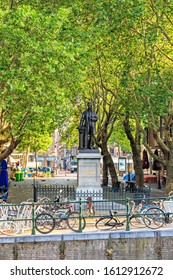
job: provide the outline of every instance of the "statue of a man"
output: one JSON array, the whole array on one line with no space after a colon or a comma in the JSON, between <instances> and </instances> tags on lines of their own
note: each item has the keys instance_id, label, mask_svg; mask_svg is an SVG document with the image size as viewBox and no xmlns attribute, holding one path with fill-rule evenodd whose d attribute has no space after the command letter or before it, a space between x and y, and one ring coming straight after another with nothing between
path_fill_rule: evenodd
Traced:
<instances>
[{"instance_id":1,"label":"statue of a man","mask_svg":"<svg viewBox=\"0 0 173 280\"><path fill-rule=\"evenodd\" d=\"M96 131L95 126L96 123L98 119L95 112L92 111L92 104L90 101L88 104L88 109L82 113L82 117L81 118L79 128L78 126L79 132L79 148L82 149L93 149L94 147L94 135Z\"/></svg>"}]
</instances>

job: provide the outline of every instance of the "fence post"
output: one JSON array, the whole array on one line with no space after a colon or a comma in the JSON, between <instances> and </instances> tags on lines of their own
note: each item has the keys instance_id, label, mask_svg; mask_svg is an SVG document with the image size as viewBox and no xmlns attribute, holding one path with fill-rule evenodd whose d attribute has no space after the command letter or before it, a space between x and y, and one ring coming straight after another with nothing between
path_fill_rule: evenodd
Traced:
<instances>
[{"instance_id":1,"label":"fence post","mask_svg":"<svg viewBox=\"0 0 173 280\"><path fill-rule=\"evenodd\" d=\"M34 203L32 203L32 233L30 234L35 235L35 214Z\"/></svg>"},{"instance_id":2,"label":"fence post","mask_svg":"<svg viewBox=\"0 0 173 280\"><path fill-rule=\"evenodd\" d=\"M126 231L130 231L130 219L129 215L130 211L129 199L127 197L126 204Z\"/></svg>"},{"instance_id":3,"label":"fence post","mask_svg":"<svg viewBox=\"0 0 173 280\"><path fill-rule=\"evenodd\" d=\"M82 232L82 200L83 199L79 198L79 232Z\"/></svg>"},{"instance_id":4,"label":"fence post","mask_svg":"<svg viewBox=\"0 0 173 280\"><path fill-rule=\"evenodd\" d=\"M36 181L34 176L33 192L33 198L34 202L37 202L37 190L38 188L36 186Z\"/></svg>"}]
</instances>

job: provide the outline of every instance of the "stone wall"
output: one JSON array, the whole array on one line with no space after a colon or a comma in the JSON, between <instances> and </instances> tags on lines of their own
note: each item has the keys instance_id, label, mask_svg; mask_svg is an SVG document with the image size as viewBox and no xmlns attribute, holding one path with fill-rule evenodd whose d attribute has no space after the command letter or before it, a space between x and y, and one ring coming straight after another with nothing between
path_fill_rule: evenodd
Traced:
<instances>
[{"instance_id":1,"label":"stone wall","mask_svg":"<svg viewBox=\"0 0 173 280\"><path fill-rule=\"evenodd\" d=\"M160 259L169 260L173 260L173 229L168 229L166 230L146 230L123 232L125 231L97 233L74 233L62 235L61 234L55 235L37 235L29 236L7 237L0 237L0 260L93 260L162 260Z\"/></svg>"}]
</instances>

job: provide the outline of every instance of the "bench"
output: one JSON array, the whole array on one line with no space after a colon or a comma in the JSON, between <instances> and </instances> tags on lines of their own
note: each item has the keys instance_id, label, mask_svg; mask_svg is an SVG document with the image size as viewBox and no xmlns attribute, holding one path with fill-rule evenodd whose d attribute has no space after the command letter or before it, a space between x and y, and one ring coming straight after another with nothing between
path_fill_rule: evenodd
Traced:
<instances>
[{"instance_id":1,"label":"bench","mask_svg":"<svg viewBox=\"0 0 173 280\"><path fill-rule=\"evenodd\" d=\"M152 175L144 175L144 183L157 183L157 176L155 175L150 174Z\"/></svg>"}]
</instances>

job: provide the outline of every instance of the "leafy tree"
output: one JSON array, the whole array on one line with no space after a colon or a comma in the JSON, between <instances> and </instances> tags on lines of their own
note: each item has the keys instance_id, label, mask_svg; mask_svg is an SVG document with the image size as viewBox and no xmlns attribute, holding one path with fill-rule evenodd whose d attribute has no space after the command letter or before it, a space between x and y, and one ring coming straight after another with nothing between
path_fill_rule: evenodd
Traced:
<instances>
[{"instance_id":1,"label":"leafy tree","mask_svg":"<svg viewBox=\"0 0 173 280\"><path fill-rule=\"evenodd\" d=\"M47 133L43 134L44 133L39 134L35 132L34 131L31 135L30 133L25 134L21 142L18 146L18 150L19 152L23 152L22 166L23 168L27 166L29 152L31 151L35 152L35 156L37 159L36 155L40 152L46 152L51 145L53 140L52 141L52 137Z\"/></svg>"},{"instance_id":2,"label":"leafy tree","mask_svg":"<svg viewBox=\"0 0 173 280\"><path fill-rule=\"evenodd\" d=\"M171 174L172 158L172 138L170 131L172 124L172 109L170 105L172 94L172 33L173 29L172 22L172 1L168 0L139 0L117 1L109 0L77 1L40 1L14 1L10 0L8 4L8 10L4 0L2 1L0 13L1 17L2 37L0 46L2 54L2 74L0 81L2 90L1 99L1 147L11 139L11 151L21 140L24 133L35 130L39 132L43 130L48 131L55 127L57 121L62 131L65 123L71 129L76 111L73 107L77 96L81 99L83 107L87 100L94 100L95 108L102 119L96 140L106 146L117 121L122 121L133 151L136 173L139 179L139 185L142 186L141 148L142 138L146 127L153 130L153 134L161 151L161 157L157 158L167 168L167 191L173 189L172 184L173 179ZM151 156L155 157L153 151L143 137L143 141ZM164 122L162 138L158 133L161 118ZM0 159L4 158L6 152L1 152Z\"/></svg>"},{"instance_id":3,"label":"leafy tree","mask_svg":"<svg viewBox=\"0 0 173 280\"><path fill-rule=\"evenodd\" d=\"M116 145L120 147L123 152L127 152L131 150L131 148L129 142L129 141L124 130L123 123L122 125L122 120L117 120L114 126L113 132L111 134L109 141L109 145Z\"/></svg>"},{"instance_id":4,"label":"leafy tree","mask_svg":"<svg viewBox=\"0 0 173 280\"><path fill-rule=\"evenodd\" d=\"M172 146L172 138L170 132L172 121L173 112L170 105L172 94L172 81L171 77L172 67L172 43L171 41L173 28L171 18L171 10L173 6L171 1L157 1L157 3L153 1L138 1L138 6L128 9L129 16L133 21L129 30L133 32L129 38L132 38L134 32L135 38L138 47L134 49L136 54L135 58L131 59L128 64L130 68L126 68L126 82L130 88L128 101L130 105L130 108L126 106L131 117L136 119L138 131L138 136L142 132L144 136L143 139L144 144L152 157L160 161L165 167L167 171L167 179L166 194L172 189L172 174L171 170ZM147 142L147 139L145 135L145 127L152 131L158 147L160 148L161 152L159 157L154 154L154 152ZM165 125L160 127L160 118L164 120ZM162 135L160 138L160 129L162 131ZM137 14L135 9L139 9Z\"/></svg>"},{"instance_id":5,"label":"leafy tree","mask_svg":"<svg viewBox=\"0 0 173 280\"><path fill-rule=\"evenodd\" d=\"M0 5L0 26L1 30L0 39L1 65L1 75L0 80L1 90L0 95L1 99L0 114L0 160L6 158L19 144L24 136L31 132L44 133L51 135L52 131L56 128L58 123L61 125L68 117L71 107L69 100L69 93L60 88L60 72L64 71L64 63L68 56L62 48L61 42L59 38L59 33L62 25L69 13L68 9L60 9L54 13L50 13L50 5L46 5L42 11L39 6L33 5L34 1L29 3L25 1L20 2L16 1L9 1L10 6L7 6L7 2L3 1Z\"/></svg>"},{"instance_id":6,"label":"leafy tree","mask_svg":"<svg viewBox=\"0 0 173 280\"><path fill-rule=\"evenodd\" d=\"M126 131L133 147L134 157L134 162L137 158L136 167L136 172L139 177L139 184L142 188L143 182L143 173L141 164L141 134L146 126L154 127L154 128L156 133L159 125L158 115L164 117L168 114L170 121L169 105L170 99L172 95L171 74L172 64L172 22L171 18L172 2L160 0L156 2L154 1L108 1L96 1L80 3L76 1L73 6L71 19L68 23L68 28L71 27L68 37L71 41L71 49L76 48L76 66L81 72L78 76L78 87L88 92L88 96L93 96L92 80L95 78L97 86L94 92L99 94L100 85L112 95L113 93L117 98L124 109L124 122ZM129 120L134 118L136 125L136 136L134 137L134 126L131 128ZM102 78L100 77L97 63L98 57L100 62ZM168 147L165 147L165 153L168 153ZM150 155L154 156L149 146ZM170 130L171 123L169 121L168 130ZM158 138L158 133L155 134L155 138ZM99 97L102 98L103 90ZM168 167L171 163L167 161ZM137 167L141 167L139 171Z\"/></svg>"}]
</instances>

